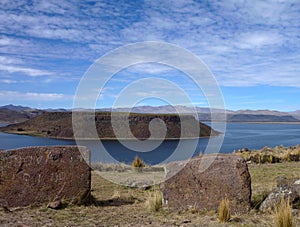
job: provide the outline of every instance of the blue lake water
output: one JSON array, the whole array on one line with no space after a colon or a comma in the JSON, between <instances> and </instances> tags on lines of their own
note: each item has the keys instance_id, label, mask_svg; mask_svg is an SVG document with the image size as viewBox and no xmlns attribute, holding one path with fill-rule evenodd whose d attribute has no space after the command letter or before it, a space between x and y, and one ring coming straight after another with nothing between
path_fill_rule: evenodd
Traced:
<instances>
[{"instance_id":1,"label":"blue lake water","mask_svg":"<svg viewBox=\"0 0 300 227\"><path fill-rule=\"evenodd\" d=\"M234 150L246 147L250 149L260 149L266 146L273 147L278 145L291 146L298 144L300 144L300 124L256 124L234 123L228 123L223 144L220 151L222 153L230 153ZM118 141L102 141L103 147L99 147L99 141L82 141L79 145L85 145L89 147L92 152L91 162L99 161L106 162L111 162L111 158L120 162L130 163L136 155L137 155L149 164L157 164L163 162L173 154L178 144L178 141L165 141L154 150L147 152L137 152L129 149L124 146ZM44 138L29 136L8 134L0 132L0 149L12 149L29 146L40 146L63 145L76 145L75 141L69 140L60 140ZM182 142L182 147L172 160L177 160L189 158L191 154L195 156L199 154L200 151L205 151L209 138L201 138L196 140L186 140ZM193 144L196 144L196 149L191 149ZM152 141L147 141L148 145L152 143ZM212 138L212 140L216 140L219 138Z\"/></svg>"}]
</instances>

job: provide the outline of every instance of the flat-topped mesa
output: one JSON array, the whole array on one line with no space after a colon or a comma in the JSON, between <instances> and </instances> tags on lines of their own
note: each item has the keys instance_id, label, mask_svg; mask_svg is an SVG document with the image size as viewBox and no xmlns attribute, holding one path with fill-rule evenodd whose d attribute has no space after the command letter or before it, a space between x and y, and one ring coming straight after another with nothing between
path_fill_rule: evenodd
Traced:
<instances>
[{"instance_id":1,"label":"flat-topped mesa","mask_svg":"<svg viewBox=\"0 0 300 227\"><path fill-rule=\"evenodd\" d=\"M158 119L164 122L166 128L165 139L193 138L215 136L220 133L211 128L211 127L200 122L190 115L186 115L180 116L176 114L151 114L121 113L99 112L94 113L90 112L75 112L79 116L76 121L77 127L85 129L80 138L97 139L117 139L113 125L112 121L118 125L128 124L130 129L127 134L125 133L124 137L118 139L123 139L132 138L130 134L139 139L146 139L152 136L149 128L154 119ZM72 121L72 112L46 112L41 115L21 123L14 124L1 128L0 131L11 133L33 135L54 138L74 139L74 135ZM96 129L98 134L97 138L90 133L91 129L85 127L86 121L92 118L95 120ZM156 129L154 126L154 133ZM182 132L182 126L184 130Z\"/></svg>"},{"instance_id":2,"label":"flat-topped mesa","mask_svg":"<svg viewBox=\"0 0 300 227\"><path fill-rule=\"evenodd\" d=\"M123 113L115 112L117 113L103 112L96 112L95 117L95 121L111 121L113 115L113 119L118 120L127 120L130 122L141 122L139 121L145 122L149 122L154 119L160 119L164 121L179 122L182 120L196 120L194 119L196 118L191 115L184 115L180 116L176 114L148 114L128 113Z\"/></svg>"}]
</instances>

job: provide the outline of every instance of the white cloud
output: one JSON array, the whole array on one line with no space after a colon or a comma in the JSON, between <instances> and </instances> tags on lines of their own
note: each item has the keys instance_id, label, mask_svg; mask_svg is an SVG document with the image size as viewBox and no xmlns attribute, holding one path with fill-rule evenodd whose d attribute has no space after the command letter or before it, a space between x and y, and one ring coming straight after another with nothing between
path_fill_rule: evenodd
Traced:
<instances>
[{"instance_id":1,"label":"white cloud","mask_svg":"<svg viewBox=\"0 0 300 227\"><path fill-rule=\"evenodd\" d=\"M0 38L0 46L7 45L11 44L10 38L9 40L8 38L4 37L5 38Z\"/></svg>"},{"instance_id":2,"label":"white cloud","mask_svg":"<svg viewBox=\"0 0 300 227\"><path fill-rule=\"evenodd\" d=\"M7 101L11 101L17 100L21 101L21 100L40 101L48 101L65 100L69 100L73 98L73 96L63 94L55 93L44 93L26 92L24 93L16 91L0 91L0 99L2 99Z\"/></svg>"},{"instance_id":3,"label":"white cloud","mask_svg":"<svg viewBox=\"0 0 300 227\"><path fill-rule=\"evenodd\" d=\"M52 74L54 73L43 70L36 69L23 67L21 66L12 65L8 65L0 64L0 70L2 71L6 71L10 73L22 73L29 76L34 77L41 76L45 76L54 75Z\"/></svg>"},{"instance_id":4,"label":"white cloud","mask_svg":"<svg viewBox=\"0 0 300 227\"><path fill-rule=\"evenodd\" d=\"M271 32L267 33L269 32L261 31L263 32L257 32L245 33L241 34L236 43L237 47L244 49L244 48L248 49L257 48L270 47L279 45L283 43L283 37L277 33Z\"/></svg>"},{"instance_id":5,"label":"white cloud","mask_svg":"<svg viewBox=\"0 0 300 227\"><path fill-rule=\"evenodd\" d=\"M0 83L10 84L17 83L17 81L16 80L4 79L0 79Z\"/></svg>"},{"instance_id":6,"label":"white cloud","mask_svg":"<svg viewBox=\"0 0 300 227\"><path fill-rule=\"evenodd\" d=\"M143 74L147 73L150 74L154 74L171 73L173 70L174 72L174 69L166 65L161 64L157 63L144 63L142 64L137 64L129 67L126 71L130 72L128 73Z\"/></svg>"}]
</instances>

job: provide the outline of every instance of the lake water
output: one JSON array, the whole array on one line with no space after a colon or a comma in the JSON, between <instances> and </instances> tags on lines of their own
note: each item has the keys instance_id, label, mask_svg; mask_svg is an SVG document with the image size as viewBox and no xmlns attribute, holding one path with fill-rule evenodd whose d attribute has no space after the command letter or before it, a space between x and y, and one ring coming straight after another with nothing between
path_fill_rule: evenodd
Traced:
<instances>
[{"instance_id":1,"label":"lake water","mask_svg":"<svg viewBox=\"0 0 300 227\"><path fill-rule=\"evenodd\" d=\"M228 123L223 144L220 151L222 153L230 153L234 150L246 147L250 149L260 149L266 146L273 147L278 145L291 146L298 144L300 144L300 124L256 124L234 123ZM147 152L136 152L129 149L124 146L118 141L102 141L103 147L99 147L99 141L84 141L79 144L88 146L92 152L92 162L98 161L109 162L114 159L120 162L131 163L135 156L137 155L149 164L157 164L163 162L172 155L178 144L178 141L165 141L154 150ZM17 135L2 133L0 131L0 149L12 149L29 146L40 146L63 145L72 145L76 144L75 141L69 140L60 140L36 137L21 135ZM205 151L209 138L201 138L196 140L187 140L183 141L181 150L174 156L172 160L182 160L190 157L191 153L195 156L199 154L200 151ZM193 144L197 144L195 151L190 148ZM152 144L152 140L145 143L147 144ZM212 138L212 140L216 140L219 138Z\"/></svg>"}]
</instances>

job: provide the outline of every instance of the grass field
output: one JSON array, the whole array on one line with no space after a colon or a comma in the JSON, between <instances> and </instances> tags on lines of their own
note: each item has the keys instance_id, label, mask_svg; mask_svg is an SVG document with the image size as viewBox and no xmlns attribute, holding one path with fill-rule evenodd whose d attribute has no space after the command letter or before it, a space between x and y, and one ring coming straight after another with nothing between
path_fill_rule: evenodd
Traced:
<instances>
[{"instance_id":1,"label":"grass field","mask_svg":"<svg viewBox=\"0 0 300 227\"><path fill-rule=\"evenodd\" d=\"M261 213L253 208L249 214L241 216L232 216L231 221L225 224L219 224L218 215L215 211L199 212L193 209L183 212L172 212L166 209L162 209L157 212L148 211L145 207L145 202L149 194L149 190L145 191L138 189L134 189L112 183L102 178L95 172L92 173L92 198L89 204L80 206L69 206L60 210L54 210L46 208L46 205L42 207L35 207L21 208L10 211L0 208L0 226L274 226L274 213ZM252 196L253 204L258 203L263 193L268 192L276 185L276 179L278 176L295 177L300 177L300 162L284 162L286 163L266 164L250 164L249 167L252 179ZM293 210L293 216L296 221L296 226L300 226L300 210Z\"/></svg>"}]
</instances>

